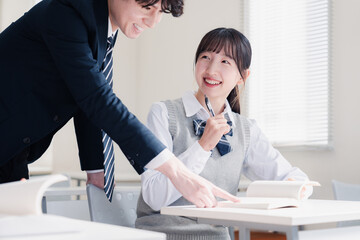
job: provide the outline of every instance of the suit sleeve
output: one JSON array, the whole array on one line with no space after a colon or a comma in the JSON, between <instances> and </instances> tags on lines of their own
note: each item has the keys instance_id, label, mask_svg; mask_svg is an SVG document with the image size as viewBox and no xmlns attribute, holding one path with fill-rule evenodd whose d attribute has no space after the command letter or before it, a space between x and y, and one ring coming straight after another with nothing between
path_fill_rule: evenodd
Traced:
<instances>
[{"instance_id":1,"label":"suit sleeve","mask_svg":"<svg viewBox=\"0 0 360 240\"><path fill-rule=\"evenodd\" d=\"M75 101L84 114L91 122L95 126L99 129L103 129L119 146L131 164L139 174L143 172L144 166L162 151L165 147L126 107L121 101L113 92L99 69L102 61L96 61L93 56L89 43L89 31L84 23L76 12L71 8L65 5L59 4L46 13L43 25L43 38L49 50L53 60L61 76ZM89 165L94 166L98 166L103 160L103 158ZM83 159L84 169L88 168L87 159ZM81 135L88 135L80 130ZM94 137L91 133L88 137Z\"/></svg>"},{"instance_id":2,"label":"suit sleeve","mask_svg":"<svg viewBox=\"0 0 360 240\"><path fill-rule=\"evenodd\" d=\"M90 121L82 111L78 111L74 117L74 123L76 134L80 160L82 170L90 170L103 169L104 167L103 163L104 159L103 150L102 135L102 131Z\"/></svg>"}]
</instances>

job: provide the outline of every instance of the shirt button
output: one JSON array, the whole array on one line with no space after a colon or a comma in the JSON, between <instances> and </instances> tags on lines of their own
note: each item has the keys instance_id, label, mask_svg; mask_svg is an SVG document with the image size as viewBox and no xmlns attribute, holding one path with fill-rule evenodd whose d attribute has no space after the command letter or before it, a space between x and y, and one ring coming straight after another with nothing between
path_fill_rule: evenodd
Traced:
<instances>
[{"instance_id":1,"label":"shirt button","mask_svg":"<svg viewBox=\"0 0 360 240\"><path fill-rule=\"evenodd\" d=\"M23 139L23 143L28 144L32 141L31 140L29 137L27 137Z\"/></svg>"},{"instance_id":2,"label":"shirt button","mask_svg":"<svg viewBox=\"0 0 360 240\"><path fill-rule=\"evenodd\" d=\"M59 122L59 116L57 115L55 115L53 119L54 122Z\"/></svg>"}]
</instances>

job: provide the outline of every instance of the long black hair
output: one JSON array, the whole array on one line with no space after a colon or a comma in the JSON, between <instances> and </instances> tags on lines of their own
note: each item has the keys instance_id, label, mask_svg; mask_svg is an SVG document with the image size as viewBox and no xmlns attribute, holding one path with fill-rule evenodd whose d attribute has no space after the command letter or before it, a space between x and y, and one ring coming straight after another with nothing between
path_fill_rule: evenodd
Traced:
<instances>
[{"instance_id":1,"label":"long black hair","mask_svg":"<svg viewBox=\"0 0 360 240\"><path fill-rule=\"evenodd\" d=\"M241 76L245 81L244 75L246 71L250 66L252 53L251 46L249 41L243 34L236 30L232 28L216 28L205 35L202 39L197 49L195 57L195 65L197 61L200 54L204 52L214 52L218 53L222 50L224 50L225 54L233 59L236 63ZM232 110L240 114L240 97L239 90L236 85L229 94L227 98L228 101Z\"/></svg>"}]
</instances>

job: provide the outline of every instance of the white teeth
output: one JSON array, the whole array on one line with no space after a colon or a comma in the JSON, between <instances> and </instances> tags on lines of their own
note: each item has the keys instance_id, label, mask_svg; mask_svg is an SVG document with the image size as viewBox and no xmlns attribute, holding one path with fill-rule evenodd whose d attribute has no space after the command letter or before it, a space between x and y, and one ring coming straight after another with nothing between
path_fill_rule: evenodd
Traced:
<instances>
[{"instance_id":1,"label":"white teeth","mask_svg":"<svg viewBox=\"0 0 360 240\"><path fill-rule=\"evenodd\" d=\"M219 85L221 82L216 81L207 79L204 80L209 84L214 85Z\"/></svg>"},{"instance_id":2,"label":"white teeth","mask_svg":"<svg viewBox=\"0 0 360 240\"><path fill-rule=\"evenodd\" d=\"M143 27L142 29L139 25L135 24L134 23L135 28L139 31L143 31Z\"/></svg>"}]
</instances>

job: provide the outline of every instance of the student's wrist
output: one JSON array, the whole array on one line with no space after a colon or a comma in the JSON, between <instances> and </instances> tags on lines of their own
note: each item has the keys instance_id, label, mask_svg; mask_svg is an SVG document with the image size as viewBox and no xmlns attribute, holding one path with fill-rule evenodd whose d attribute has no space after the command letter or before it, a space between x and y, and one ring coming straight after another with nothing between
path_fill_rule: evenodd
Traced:
<instances>
[{"instance_id":1,"label":"student's wrist","mask_svg":"<svg viewBox=\"0 0 360 240\"><path fill-rule=\"evenodd\" d=\"M212 150L213 149L212 145L207 143L206 141L201 138L201 139L198 140L199 145L201 146L204 151L208 152Z\"/></svg>"}]
</instances>

